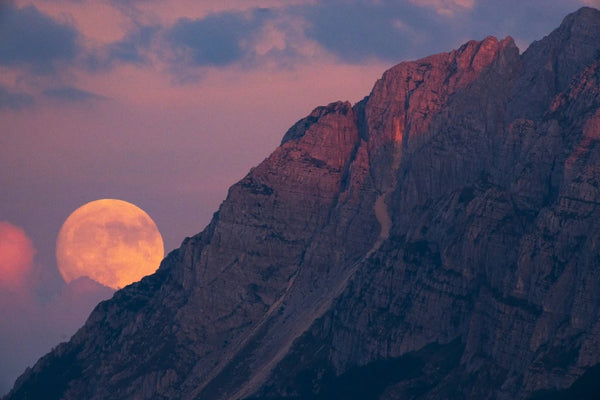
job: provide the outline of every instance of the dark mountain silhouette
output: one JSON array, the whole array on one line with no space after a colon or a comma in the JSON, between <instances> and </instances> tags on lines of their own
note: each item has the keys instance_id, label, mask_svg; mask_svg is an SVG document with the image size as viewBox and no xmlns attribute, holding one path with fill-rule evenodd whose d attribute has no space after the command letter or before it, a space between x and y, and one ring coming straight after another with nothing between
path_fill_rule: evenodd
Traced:
<instances>
[{"instance_id":1,"label":"dark mountain silhouette","mask_svg":"<svg viewBox=\"0 0 600 400\"><path fill-rule=\"evenodd\" d=\"M521 55L511 38L471 41L453 51L398 65L385 72L365 99L354 105L341 102L318 108L287 131L279 148L231 189L209 226L166 257L157 273L116 293L112 299L98 305L82 329L67 343L61 344L20 378L7 398L84 399L493 399L590 398L600 395L600 48L600 11L584 8L566 17L561 26Z\"/></svg>"}]
</instances>

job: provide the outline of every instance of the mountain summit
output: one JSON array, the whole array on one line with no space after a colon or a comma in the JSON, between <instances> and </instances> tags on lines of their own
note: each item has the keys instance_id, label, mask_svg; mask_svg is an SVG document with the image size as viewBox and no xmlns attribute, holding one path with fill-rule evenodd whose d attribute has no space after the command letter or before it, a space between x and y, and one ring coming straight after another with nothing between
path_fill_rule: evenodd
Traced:
<instances>
[{"instance_id":1,"label":"mountain summit","mask_svg":"<svg viewBox=\"0 0 600 400\"><path fill-rule=\"evenodd\" d=\"M354 105L343 101L319 108L290 128L277 149L232 188L207 228L167 256L156 273L117 292L111 300L100 303L71 341L60 345L19 378L7 399L425 399L455 398L516 399L579 398L600 394L600 94L600 11L586 7L566 17L561 26L521 55L511 38L471 41L456 50L397 65L384 73L367 98Z\"/></svg>"}]
</instances>

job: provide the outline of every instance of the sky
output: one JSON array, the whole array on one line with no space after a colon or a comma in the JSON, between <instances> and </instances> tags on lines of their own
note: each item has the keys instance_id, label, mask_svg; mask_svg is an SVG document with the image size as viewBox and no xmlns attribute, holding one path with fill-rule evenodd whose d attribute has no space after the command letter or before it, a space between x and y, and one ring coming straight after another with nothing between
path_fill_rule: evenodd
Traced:
<instances>
[{"instance_id":1,"label":"sky","mask_svg":"<svg viewBox=\"0 0 600 400\"><path fill-rule=\"evenodd\" d=\"M0 0L0 313L0 396L10 389L16 377L59 342L67 340L81 326L97 301L111 297L112 291L84 278L66 285L58 272L55 259L55 244L60 227L72 211L89 201L110 197L131 202L146 211L157 224L165 244L165 254L178 247L184 238L202 231L227 194L227 189L277 148L287 129L317 106L339 100L360 101L386 69L398 63L453 49L471 39L512 36L521 50L556 29L565 15L585 5L600 8L600 0L424 0L370 1L262 0Z\"/></svg>"}]
</instances>

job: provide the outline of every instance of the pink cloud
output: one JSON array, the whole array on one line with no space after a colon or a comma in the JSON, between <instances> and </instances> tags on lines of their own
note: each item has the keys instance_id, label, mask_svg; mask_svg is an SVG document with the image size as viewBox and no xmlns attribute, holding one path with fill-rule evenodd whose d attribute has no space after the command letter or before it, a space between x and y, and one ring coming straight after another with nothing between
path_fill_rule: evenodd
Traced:
<instances>
[{"instance_id":1,"label":"pink cloud","mask_svg":"<svg viewBox=\"0 0 600 400\"><path fill-rule=\"evenodd\" d=\"M433 9L439 14L448 16L452 16L456 13L462 11L473 9L475 5L475 0L408 0L412 3L419 6L428 7Z\"/></svg>"},{"instance_id":2,"label":"pink cloud","mask_svg":"<svg viewBox=\"0 0 600 400\"><path fill-rule=\"evenodd\" d=\"M33 263L36 251L23 229L6 221L0 221L0 316L0 371L0 397L10 389L15 379L28 367L33 366L34 362L58 343L68 339L85 320L93 308L99 301L109 298L114 291L86 278L78 279L65 286L50 299L43 300L36 294L40 286L47 283L40 280L39 271L40 265Z\"/></svg>"},{"instance_id":3,"label":"pink cloud","mask_svg":"<svg viewBox=\"0 0 600 400\"><path fill-rule=\"evenodd\" d=\"M30 240L22 229L6 221L0 221L0 285L6 288L14 291L18 291L24 288L27 278L33 266L33 259L36 252Z\"/></svg>"},{"instance_id":4,"label":"pink cloud","mask_svg":"<svg viewBox=\"0 0 600 400\"><path fill-rule=\"evenodd\" d=\"M87 46L93 43L100 44L106 44L121 39L133 25L129 17L106 1L87 1L57 0L16 0L18 6L23 7L32 5L55 20L63 23L67 23L75 27L87 40Z\"/></svg>"},{"instance_id":5,"label":"pink cloud","mask_svg":"<svg viewBox=\"0 0 600 400\"><path fill-rule=\"evenodd\" d=\"M310 4L316 3L314 0L288 0L284 2L277 0L231 0L227 1L217 0L205 0L197 2L191 2L187 0L171 0L169 1L139 2L137 8L144 17L144 22L157 23L168 25L172 24L180 18L185 17L195 19L202 18L210 14L226 12L242 12L258 8L270 8L268 9L288 7L293 5Z\"/></svg>"},{"instance_id":6,"label":"pink cloud","mask_svg":"<svg viewBox=\"0 0 600 400\"><path fill-rule=\"evenodd\" d=\"M122 4L105 0L86 0L82 1L64 0L17 0L16 2L20 7L32 5L58 21L67 22L76 27L81 34L88 40L97 44L105 44L116 41L124 37L131 29L140 24L162 25L167 26L184 17L193 19L202 18L210 14L225 12L241 12L257 8L276 8L287 7L297 4L310 4L314 2L310 0L291 0L283 2L279 0L232 0L224 2L220 0L205 0L197 2L191 2L187 0L152 1L126 2Z\"/></svg>"}]
</instances>

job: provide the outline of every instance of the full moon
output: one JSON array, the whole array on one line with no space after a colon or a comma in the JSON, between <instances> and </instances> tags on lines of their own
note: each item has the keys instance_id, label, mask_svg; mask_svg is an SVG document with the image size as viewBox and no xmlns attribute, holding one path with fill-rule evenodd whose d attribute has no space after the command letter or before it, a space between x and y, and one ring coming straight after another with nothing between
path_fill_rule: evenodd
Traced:
<instances>
[{"instance_id":1,"label":"full moon","mask_svg":"<svg viewBox=\"0 0 600 400\"><path fill-rule=\"evenodd\" d=\"M113 199L102 199L87 203L74 211L66 220L59 231L56 248L56 257L59 270L64 279L68 283L77 278L86 276L106 286L117 289L139 280L143 277L156 271L164 255L164 246L162 238L155 223L148 214L138 207L125 201Z\"/></svg>"}]
</instances>

